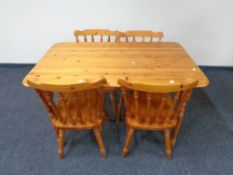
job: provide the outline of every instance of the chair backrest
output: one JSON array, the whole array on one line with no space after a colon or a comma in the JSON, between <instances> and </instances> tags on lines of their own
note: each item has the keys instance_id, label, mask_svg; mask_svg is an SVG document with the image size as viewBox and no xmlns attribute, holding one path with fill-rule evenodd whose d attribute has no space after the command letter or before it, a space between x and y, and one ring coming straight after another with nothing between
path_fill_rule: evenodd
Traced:
<instances>
[{"instance_id":1,"label":"chair backrest","mask_svg":"<svg viewBox=\"0 0 233 175\"><path fill-rule=\"evenodd\" d=\"M125 35L126 39L126 42L160 42L164 35L163 36L163 32L159 32L147 31L138 31L134 30L136 31L126 31L124 35Z\"/></svg>"},{"instance_id":2,"label":"chair backrest","mask_svg":"<svg viewBox=\"0 0 233 175\"><path fill-rule=\"evenodd\" d=\"M117 42L118 40L118 31L113 31L105 29L88 29L84 30L76 30L74 33L75 38L76 36L76 41L79 42Z\"/></svg>"},{"instance_id":3,"label":"chair backrest","mask_svg":"<svg viewBox=\"0 0 233 175\"><path fill-rule=\"evenodd\" d=\"M122 88L122 94L124 99L126 110L126 117L130 117L134 119L138 122L142 124L146 124L149 126L155 124L166 124L177 119L177 118L184 108L186 103L189 99L191 95L193 88L198 84L197 80L188 81L190 82L183 84L178 83L176 84L160 86L152 85L139 84L135 83L131 83L125 80L118 80L118 84L120 84Z\"/></svg>"},{"instance_id":4,"label":"chair backrest","mask_svg":"<svg viewBox=\"0 0 233 175\"><path fill-rule=\"evenodd\" d=\"M55 121L59 122L65 126L68 125L85 124L95 123L103 118L104 93L103 88L104 84L106 83L105 79L101 79L93 82L87 81L83 81L77 84L61 85L45 84L41 84L31 81L27 81L28 85L36 90L36 92L39 96L48 111L53 122ZM74 110L69 110L72 108Z\"/></svg>"}]
</instances>

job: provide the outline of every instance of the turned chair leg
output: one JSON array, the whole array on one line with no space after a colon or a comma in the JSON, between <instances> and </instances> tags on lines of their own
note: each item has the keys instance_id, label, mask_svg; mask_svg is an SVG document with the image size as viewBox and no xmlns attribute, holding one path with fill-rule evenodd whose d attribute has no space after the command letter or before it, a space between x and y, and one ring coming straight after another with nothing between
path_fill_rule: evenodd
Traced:
<instances>
[{"instance_id":1,"label":"turned chair leg","mask_svg":"<svg viewBox=\"0 0 233 175\"><path fill-rule=\"evenodd\" d=\"M62 159L63 158L64 148L64 130L63 129L59 129L59 134L58 147L58 151L59 159Z\"/></svg>"},{"instance_id":2,"label":"turned chair leg","mask_svg":"<svg viewBox=\"0 0 233 175\"><path fill-rule=\"evenodd\" d=\"M109 120L110 118L108 114L107 110L104 106L103 112L104 116L104 120Z\"/></svg>"},{"instance_id":3,"label":"turned chair leg","mask_svg":"<svg viewBox=\"0 0 233 175\"><path fill-rule=\"evenodd\" d=\"M166 157L169 159L171 159L171 144L170 131L171 130L168 129L164 130L165 141L166 151Z\"/></svg>"},{"instance_id":4,"label":"turned chair leg","mask_svg":"<svg viewBox=\"0 0 233 175\"><path fill-rule=\"evenodd\" d=\"M114 90L109 90L110 99L111 101L114 114L114 118L116 119L117 118L116 105L115 94Z\"/></svg>"},{"instance_id":5,"label":"turned chair leg","mask_svg":"<svg viewBox=\"0 0 233 175\"><path fill-rule=\"evenodd\" d=\"M177 123L173 130L172 139L172 146L174 147L176 143L177 136L179 132L183 119L184 115L185 105L184 107L181 111L179 115Z\"/></svg>"},{"instance_id":6,"label":"turned chair leg","mask_svg":"<svg viewBox=\"0 0 233 175\"><path fill-rule=\"evenodd\" d=\"M123 149L122 156L124 157L128 154L129 150L129 147L131 143L133 135L135 131L134 129L129 127L128 125L127 128L127 135L125 145Z\"/></svg>"},{"instance_id":7,"label":"turned chair leg","mask_svg":"<svg viewBox=\"0 0 233 175\"><path fill-rule=\"evenodd\" d=\"M99 147L101 154L103 158L106 158L106 152L103 141L100 129L97 127L95 128L94 129L94 133Z\"/></svg>"},{"instance_id":8,"label":"turned chair leg","mask_svg":"<svg viewBox=\"0 0 233 175\"><path fill-rule=\"evenodd\" d=\"M176 143L177 136L179 132L181 124L178 120L179 124L178 122L177 125L174 127L172 137L172 147L174 147Z\"/></svg>"},{"instance_id":9,"label":"turned chair leg","mask_svg":"<svg viewBox=\"0 0 233 175\"><path fill-rule=\"evenodd\" d=\"M59 142L59 129L57 128L53 125L54 132L56 137L57 142Z\"/></svg>"}]
</instances>

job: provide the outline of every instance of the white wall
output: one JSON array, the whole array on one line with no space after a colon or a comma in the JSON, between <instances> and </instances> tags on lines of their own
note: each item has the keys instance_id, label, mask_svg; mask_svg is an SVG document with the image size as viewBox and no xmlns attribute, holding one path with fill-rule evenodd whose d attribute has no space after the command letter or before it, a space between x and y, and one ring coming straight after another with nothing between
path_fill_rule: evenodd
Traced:
<instances>
[{"instance_id":1,"label":"white wall","mask_svg":"<svg viewBox=\"0 0 233 175\"><path fill-rule=\"evenodd\" d=\"M143 0L0 0L0 63L36 63L53 43L63 41L74 41L73 32L75 29L96 28L107 28L116 30L143 29L160 30L164 32L166 41L178 41L183 45L198 64L205 65L233 66L233 0Z\"/></svg>"}]
</instances>

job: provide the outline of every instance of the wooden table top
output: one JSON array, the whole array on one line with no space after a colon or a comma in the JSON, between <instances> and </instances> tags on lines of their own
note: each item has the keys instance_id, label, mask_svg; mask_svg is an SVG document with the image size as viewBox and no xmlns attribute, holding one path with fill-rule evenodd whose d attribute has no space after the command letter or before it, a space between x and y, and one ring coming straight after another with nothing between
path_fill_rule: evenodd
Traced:
<instances>
[{"instance_id":1,"label":"wooden table top","mask_svg":"<svg viewBox=\"0 0 233 175\"><path fill-rule=\"evenodd\" d=\"M119 87L117 80L121 78L126 79L132 82L144 83L148 84L157 85L163 84L164 85L173 83L182 82L192 79L198 79L199 83L197 87L205 87L209 84L209 80L179 43L171 42L145 43L78 43L71 42L67 43L58 43L52 46L44 56L26 76L23 81L23 85L28 87L27 82L28 79L41 83L52 84L63 84L76 83L81 79L96 79L100 77L105 77L109 87Z\"/></svg>"}]
</instances>

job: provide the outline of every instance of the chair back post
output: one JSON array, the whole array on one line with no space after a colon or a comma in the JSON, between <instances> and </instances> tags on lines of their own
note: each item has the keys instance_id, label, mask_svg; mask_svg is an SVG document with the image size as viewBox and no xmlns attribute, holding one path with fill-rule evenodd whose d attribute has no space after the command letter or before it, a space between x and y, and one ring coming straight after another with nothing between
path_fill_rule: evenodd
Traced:
<instances>
[{"instance_id":1,"label":"chair back post","mask_svg":"<svg viewBox=\"0 0 233 175\"><path fill-rule=\"evenodd\" d=\"M140 117L138 111L139 110L138 103L138 91L134 90L134 94L135 108L135 118L139 121L140 121Z\"/></svg>"},{"instance_id":2,"label":"chair back post","mask_svg":"<svg viewBox=\"0 0 233 175\"><path fill-rule=\"evenodd\" d=\"M151 109L150 111L151 107L151 101L152 97L150 93L147 93L146 96L147 101L146 112L147 116L146 117L146 122L149 126L151 123L151 117L150 113Z\"/></svg>"}]
</instances>

